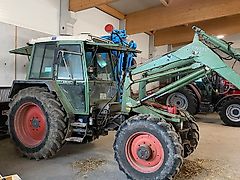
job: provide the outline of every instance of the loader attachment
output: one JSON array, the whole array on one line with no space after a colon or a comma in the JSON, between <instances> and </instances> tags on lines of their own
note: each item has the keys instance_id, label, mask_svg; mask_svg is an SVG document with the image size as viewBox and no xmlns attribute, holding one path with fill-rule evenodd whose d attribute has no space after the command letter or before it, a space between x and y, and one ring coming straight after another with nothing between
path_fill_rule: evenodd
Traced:
<instances>
[{"instance_id":1,"label":"loader attachment","mask_svg":"<svg viewBox=\"0 0 240 180\"><path fill-rule=\"evenodd\" d=\"M194 27L195 32L196 32L192 43L185 46L174 52L171 52L163 56L151 59L146 63L130 71L129 75L125 79L122 110L124 112L134 111L137 113L146 113L155 114L159 114L159 116L174 122L185 119L178 115L170 113L163 109L159 109L147 106L146 101L152 100L173 92L189 84L194 81L206 76L212 72L216 72L224 78L240 89L240 75L225 63L223 59L215 49L217 49L238 61L240 60L240 52L236 49L232 48L230 44L213 36L208 35L203 31L198 28ZM169 78L175 79L169 84L150 94L146 93L146 86L151 83L168 79ZM139 97L137 98L132 97L130 90L135 83L139 86Z\"/></svg>"},{"instance_id":2,"label":"loader attachment","mask_svg":"<svg viewBox=\"0 0 240 180\"><path fill-rule=\"evenodd\" d=\"M195 61L200 63L206 66L207 69L217 72L218 74L233 84L239 89L240 89L240 75L236 72L230 67L224 61L220 56L205 44L199 40L198 35L196 35L193 42L189 45L185 46L172 54L180 59L185 60L183 59L189 58L189 55L192 55L192 57ZM240 55L240 51L236 49L232 48L232 49L237 54L233 56L236 58ZM228 53L226 50L225 54L227 52L227 55L231 56L232 54L230 50ZM218 40L216 41L222 41L220 40L216 39ZM220 43L224 43L226 42L222 42ZM236 59L237 60L239 61L240 60Z\"/></svg>"}]
</instances>

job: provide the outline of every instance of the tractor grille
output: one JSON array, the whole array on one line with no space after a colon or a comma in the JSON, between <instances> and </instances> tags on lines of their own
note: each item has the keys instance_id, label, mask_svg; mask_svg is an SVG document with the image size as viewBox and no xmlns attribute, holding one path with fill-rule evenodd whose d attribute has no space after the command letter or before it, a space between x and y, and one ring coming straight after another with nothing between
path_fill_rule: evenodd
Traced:
<instances>
[{"instance_id":1,"label":"tractor grille","mask_svg":"<svg viewBox=\"0 0 240 180\"><path fill-rule=\"evenodd\" d=\"M9 97L9 95L11 88L0 87L0 102L8 102L11 100L7 97Z\"/></svg>"}]
</instances>

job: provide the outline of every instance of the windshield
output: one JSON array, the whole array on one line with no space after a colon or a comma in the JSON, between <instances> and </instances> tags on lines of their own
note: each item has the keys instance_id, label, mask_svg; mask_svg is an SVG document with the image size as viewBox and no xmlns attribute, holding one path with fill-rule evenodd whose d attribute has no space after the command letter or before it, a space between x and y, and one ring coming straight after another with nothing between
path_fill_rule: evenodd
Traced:
<instances>
[{"instance_id":1,"label":"windshield","mask_svg":"<svg viewBox=\"0 0 240 180\"><path fill-rule=\"evenodd\" d=\"M80 45L60 45L60 49L62 49L58 51L59 64L58 71L58 79L65 79L72 80L70 79L77 80L83 80L83 70L81 56L80 49Z\"/></svg>"}]
</instances>

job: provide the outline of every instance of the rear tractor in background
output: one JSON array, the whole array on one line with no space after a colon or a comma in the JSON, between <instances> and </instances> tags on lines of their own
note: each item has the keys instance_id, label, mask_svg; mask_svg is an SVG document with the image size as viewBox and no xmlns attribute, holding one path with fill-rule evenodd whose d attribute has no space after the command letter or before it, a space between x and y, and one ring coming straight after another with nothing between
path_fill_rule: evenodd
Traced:
<instances>
[{"instance_id":1,"label":"rear tractor in background","mask_svg":"<svg viewBox=\"0 0 240 180\"><path fill-rule=\"evenodd\" d=\"M240 90L236 88L237 87L217 74L214 73L206 77L198 80L174 92L157 99L157 101L169 105L175 106L181 109L187 110L190 114L194 115L200 112L205 113L217 112L224 123L229 126L240 126Z\"/></svg>"}]
</instances>

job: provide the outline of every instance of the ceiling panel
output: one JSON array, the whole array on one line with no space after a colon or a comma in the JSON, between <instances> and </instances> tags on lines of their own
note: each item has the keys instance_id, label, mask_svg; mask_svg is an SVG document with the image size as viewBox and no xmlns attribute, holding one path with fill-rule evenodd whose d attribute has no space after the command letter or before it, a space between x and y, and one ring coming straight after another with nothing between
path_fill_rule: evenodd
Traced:
<instances>
[{"instance_id":1,"label":"ceiling panel","mask_svg":"<svg viewBox=\"0 0 240 180\"><path fill-rule=\"evenodd\" d=\"M161 5L160 0L121 0L108 4L112 7L116 9L124 14L128 14L145 9L152 7Z\"/></svg>"}]
</instances>

